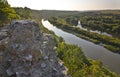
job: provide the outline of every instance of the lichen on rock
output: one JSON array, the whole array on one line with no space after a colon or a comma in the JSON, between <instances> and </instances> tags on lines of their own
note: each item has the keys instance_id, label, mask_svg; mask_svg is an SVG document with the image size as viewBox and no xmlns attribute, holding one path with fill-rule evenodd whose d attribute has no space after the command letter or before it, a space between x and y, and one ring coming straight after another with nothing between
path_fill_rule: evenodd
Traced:
<instances>
[{"instance_id":1,"label":"lichen on rock","mask_svg":"<svg viewBox=\"0 0 120 77\"><path fill-rule=\"evenodd\" d=\"M0 31L1 34L0 35L1 39L0 37L0 76L5 77L70 77L68 73L68 71L65 66L60 63L58 58L57 57L55 50L56 50L56 44L54 39L50 34L42 33L40 27L35 21L25 20L15 20L17 21L12 21L10 25L5 28L2 28ZM7 34L6 36L6 32L7 30ZM1 32L2 31L4 32Z\"/></svg>"}]
</instances>

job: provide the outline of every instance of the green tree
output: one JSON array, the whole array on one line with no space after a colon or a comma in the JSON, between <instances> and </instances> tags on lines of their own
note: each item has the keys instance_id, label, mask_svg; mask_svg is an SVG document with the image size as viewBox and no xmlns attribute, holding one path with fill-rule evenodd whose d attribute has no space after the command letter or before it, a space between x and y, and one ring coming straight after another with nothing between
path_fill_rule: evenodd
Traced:
<instances>
[{"instance_id":1,"label":"green tree","mask_svg":"<svg viewBox=\"0 0 120 77\"><path fill-rule=\"evenodd\" d=\"M21 16L17 15L14 9L10 7L10 6L7 1L1 0L0 1L0 25L4 24L2 23L7 23L13 19L19 19L20 17Z\"/></svg>"},{"instance_id":2,"label":"green tree","mask_svg":"<svg viewBox=\"0 0 120 77\"><path fill-rule=\"evenodd\" d=\"M70 45L63 42L62 42L60 43L59 44L57 50L58 56L64 63L64 64L69 70L69 74L73 77L120 77L120 76L115 73L110 71L104 67L103 67L101 62L100 61L92 60L86 57L80 47L74 45Z\"/></svg>"},{"instance_id":3,"label":"green tree","mask_svg":"<svg viewBox=\"0 0 120 77\"><path fill-rule=\"evenodd\" d=\"M32 10L31 9L27 7L22 8L20 7L16 7L18 8L14 8L17 14L23 19L31 19L32 17L32 13L31 12Z\"/></svg>"}]
</instances>

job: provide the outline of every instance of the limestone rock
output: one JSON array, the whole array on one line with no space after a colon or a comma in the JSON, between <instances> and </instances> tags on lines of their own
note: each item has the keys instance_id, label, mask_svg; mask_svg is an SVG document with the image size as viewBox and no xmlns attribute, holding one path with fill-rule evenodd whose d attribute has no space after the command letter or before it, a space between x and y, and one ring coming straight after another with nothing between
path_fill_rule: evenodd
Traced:
<instances>
[{"instance_id":1,"label":"limestone rock","mask_svg":"<svg viewBox=\"0 0 120 77\"><path fill-rule=\"evenodd\" d=\"M10 25L0 30L0 59L0 76L5 77L70 77L68 73L68 69L64 66L63 62L58 59L56 55L56 44L54 39L50 34L42 33L40 28L38 24L34 21L24 20L19 21L15 20L17 21L12 21Z\"/></svg>"}]
</instances>

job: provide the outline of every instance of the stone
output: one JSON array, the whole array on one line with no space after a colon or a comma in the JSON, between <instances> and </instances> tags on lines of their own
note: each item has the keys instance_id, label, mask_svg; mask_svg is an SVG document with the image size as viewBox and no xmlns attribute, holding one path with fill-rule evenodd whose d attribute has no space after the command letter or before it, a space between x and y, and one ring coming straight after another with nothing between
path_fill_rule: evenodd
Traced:
<instances>
[{"instance_id":1,"label":"stone","mask_svg":"<svg viewBox=\"0 0 120 77\"><path fill-rule=\"evenodd\" d=\"M41 65L42 68L45 68L46 66L45 62L44 64L43 62Z\"/></svg>"},{"instance_id":2,"label":"stone","mask_svg":"<svg viewBox=\"0 0 120 77\"><path fill-rule=\"evenodd\" d=\"M0 40L4 39L8 36L7 33L8 32L0 32Z\"/></svg>"},{"instance_id":3,"label":"stone","mask_svg":"<svg viewBox=\"0 0 120 77\"><path fill-rule=\"evenodd\" d=\"M7 32L0 32L0 36L7 36Z\"/></svg>"},{"instance_id":4,"label":"stone","mask_svg":"<svg viewBox=\"0 0 120 77\"><path fill-rule=\"evenodd\" d=\"M25 59L29 61L32 61L32 55L29 54L25 56Z\"/></svg>"},{"instance_id":5,"label":"stone","mask_svg":"<svg viewBox=\"0 0 120 77\"><path fill-rule=\"evenodd\" d=\"M4 53L0 51L0 56L4 55L2 54Z\"/></svg>"},{"instance_id":6,"label":"stone","mask_svg":"<svg viewBox=\"0 0 120 77\"><path fill-rule=\"evenodd\" d=\"M44 41L43 43L44 45L47 44L47 41Z\"/></svg>"},{"instance_id":7,"label":"stone","mask_svg":"<svg viewBox=\"0 0 120 77\"><path fill-rule=\"evenodd\" d=\"M52 62L55 60L51 59L49 60Z\"/></svg>"},{"instance_id":8,"label":"stone","mask_svg":"<svg viewBox=\"0 0 120 77\"><path fill-rule=\"evenodd\" d=\"M63 66L64 64L64 62L60 60L57 62L61 65L59 66Z\"/></svg>"},{"instance_id":9,"label":"stone","mask_svg":"<svg viewBox=\"0 0 120 77\"><path fill-rule=\"evenodd\" d=\"M0 51L0 57L1 58L0 63L0 67L3 67L1 68L0 69L0 75L6 74L6 76L4 77L70 77L68 74L68 70L66 70L62 61L60 63L55 51L57 47L56 48L56 43L54 38L53 38L51 34L47 34L40 31L42 31L40 27L35 21L25 20L14 20L16 21L12 21L10 25L3 29L8 29L6 30L2 30L2 28L0 29L1 35L5 36L5 38L2 38L0 42L0 46L3 46ZM10 37L5 33L6 31L9 33ZM3 51L5 52L4 54L2 53ZM1 30L2 31L4 32L2 34ZM4 64L4 68L3 66ZM5 71L2 71L3 70Z\"/></svg>"},{"instance_id":10,"label":"stone","mask_svg":"<svg viewBox=\"0 0 120 77\"><path fill-rule=\"evenodd\" d=\"M62 70L62 73L66 75L68 74L68 70L65 66L64 68L66 69Z\"/></svg>"},{"instance_id":11,"label":"stone","mask_svg":"<svg viewBox=\"0 0 120 77\"><path fill-rule=\"evenodd\" d=\"M13 49L16 49L20 46L18 44L12 44Z\"/></svg>"},{"instance_id":12,"label":"stone","mask_svg":"<svg viewBox=\"0 0 120 77\"><path fill-rule=\"evenodd\" d=\"M48 58L48 56L46 56L45 55L44 60L47 60Z\"/></svg>"},{"instance_id":13,"label":"stone","mask_svg":"<svg viewBox=\"0 0 120 77\"><path fill-rule=\"evenodd\" d=\"M54 66L53 71L56 72L57 72L57 70Z\"/></svg>"},{"instance_id":14,"label":"stone","mask_svg":"<svg viewBox=\"0 0 120 77\"><path fill-rule=\"evenodd\" d=\"M13 76L11 75L15 74L13 70L11 69L13 68L10 68L6 70L8 76Z\"/></svg>"},{"instance_id":15,"label":"stone","mask_svg":"<svg viewBox=\"0 0 120 77\"><path fill-rule=\"evenodd\" d=\"M57 49L56 45L54 48L53 46L53 50L56 50Z\"/></svg>"},{"instance_id":16,"label":"stone","mask_svg":"<svg viewBox=\"0 0 120 77\"><path fill-rule=\"evenodd\" d=\"M66 75L68 74L68 71L64 70L61 72Z\"/></svg>"},{"instance_id":17,"label":"stone","mask_svg":"<svg viewBox=\"0 0 120 77\"><path fill-rule=\"evenodd\" d=\"M3 56L0 55L0 63L3 59Z\"/></svg>"},{"instance_id":18,"label":"stone","mask_svg":"<svg viewBox=\"0 0 120 77\"><path fill-rule=\"evenodd\" d=\"M4 45L8 44L8 42L9 38L7 36L6 38L1 40L0 43L0 45Z\"/></svg>"}]
</instances>

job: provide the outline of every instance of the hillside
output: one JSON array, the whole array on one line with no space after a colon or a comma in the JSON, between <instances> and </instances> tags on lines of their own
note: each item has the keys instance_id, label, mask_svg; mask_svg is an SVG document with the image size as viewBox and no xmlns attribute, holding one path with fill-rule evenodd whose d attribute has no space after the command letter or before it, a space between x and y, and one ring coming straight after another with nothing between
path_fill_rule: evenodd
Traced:
<instances>
[{"instance_id":1,"label":"hillside","mask_svg":"<svg viewBox=\"0 0 120 77\"><path fill-rule=\"evenodd\" d=\"M39 16L40 14L41 18L46 18L58 16L68 15L72 15L77 14L80 12L78 11L65 11L51 10L32 10L32 13L37 16Z\"/></svg>"},{"instance_id":2,"label":"hillside","mask_svg":"<svg viewBox=\"0 0 120 77\"><path fill-rule=\"evenodd\" d=\"M3 7L1 7L3 10L0 9L0 18L5 18L3 23L3 19L0 19L0 25L2 25L0 29L0 77L72 77L120 77L119 75L115 73L104 67L100 61L91 60L90 58L86 57L81 48L75 45L72 45L66 44L62 38L57 36L51 31L50 31L43 27L41 23L41 19L45 19L51 17L70 16L77 15L81 12L73 11L61 11L51 10L53 11L47 10L30 10L32 9L26 7L24 8L12 8L7 2L5 3L1 2L2 5L3 3ZM7 7L7 12L6 10ZM4 16L6 17L1 17Z\"/></svg>"},{"instance_id":3,"label":"hillside","mask_svg":"<svg viewBox=\"0 0 120 77\"><path fill-rule=\"evenodd\" d=\"M7 26L3 27L0 31L2 37L3 36L0 41L0 77L50 77L70 77L68 74L68 70L62 63L61 65L62 61L59 59L58 58L56 52L56 43L54 39L50 34L42 33L40 28L38 24L36 22L32 21L24 20L20 20L22 21L12 21L10 25L6 27Z\"/></svg>"}]
</instances>

